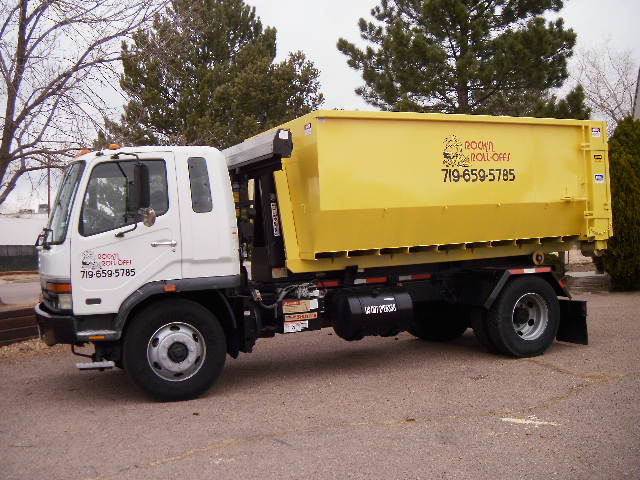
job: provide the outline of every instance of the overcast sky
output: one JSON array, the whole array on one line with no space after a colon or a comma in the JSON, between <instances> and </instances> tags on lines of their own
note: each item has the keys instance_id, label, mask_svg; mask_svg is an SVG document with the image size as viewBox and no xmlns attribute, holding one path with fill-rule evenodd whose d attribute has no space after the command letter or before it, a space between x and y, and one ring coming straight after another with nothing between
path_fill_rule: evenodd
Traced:
<instances>
[{"instance_id":1,"label":"overcast sky","mask_svg":"<svg viewBox=\"0 0 640 480\"><path fill-rule=\"evenodd\" d=\"M357 23L360 17L370 18L370 9L377 4L378 0L323 0L314 2L298 0L245 0L248 4L253 5L265 25L276 27L278 32L278 60L285 59L289 52L302 50L321 72L321 82L326 101L322 108L373 109L354 94L354 89L361 84L360 74L346 65L346 57L337 50L336 43L339 37L358 43L360 39ZM637 64L640 60L640 0L565 0L565 6L559 15L565 19L565 23L578 34L577 50L596 48L607 43L615 50L631 50ZM38 200L26 182L22 182L15 194L1 209L7 212L27 207L32 208L37 206ZM41 201L46 202L46 187L40 189Z\"/></svg>"},{"instance_id":2,"label":"overcast sky","mask_svg":"<svg viewBox=\"0 0 640 480\"><path fill-rule=\"evenodd\" d=\"M322 108L373 109L354 94L354 89L362 83L359 73L349 68L344 55L337 50L336 43L340 36L354 43L360 40L357 24L360 17L371 19L370 8L380 3L375 0L326 0L314 2L295 0L244 0L249 4L254 5L264 24L276 27L278 32L278 56L281 60L291 51L302 50L320 69L322 88L327 101ZM640 0L565 0L565 7L560 13L566 24L578 34L577 49L598 47L608 41L615 50L632 49L637 63L640 58Z\"/></svg>"}]
</instances>

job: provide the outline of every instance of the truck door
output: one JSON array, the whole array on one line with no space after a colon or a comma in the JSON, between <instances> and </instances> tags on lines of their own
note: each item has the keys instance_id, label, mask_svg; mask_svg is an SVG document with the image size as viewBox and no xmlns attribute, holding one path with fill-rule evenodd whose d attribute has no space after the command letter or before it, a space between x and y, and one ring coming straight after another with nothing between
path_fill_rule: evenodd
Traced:
<instances>
[{"instance_id":1,"label":"truck door","mask_svg":"<svg viewBox=\"0 0 640 480\"><path fill-rule=\"evenodd\" d=\"M221 153L211 148L192 147L187 151L176 152L176 168L181 206L182 258L182 268L183 278L191 278L210 279L224 277L238 276L240 272L236 213L231 186L225 160Z\"/></svg>"},{"instance_id":2,"label":"truck door","mask_svg":"<svg viewBox=\"0 0 640 480\"><path fill-rule=\"evenodd\" d=\"M174 160L173 153L138 154L138 158L121 153L120 159L110 159L93 165L83 182L77 201L82 202L75 210L77 228L73 228L71 266L73 308L75 315L116 313L125 299L141 286L153 281L181 279L180 221ZM149 169L150 179L151 207L155 210L157 217L154 225L147 227L126 214L127 189L134 176L134 167L137 162L143 162Z\"/></svg>"}]
</instances>

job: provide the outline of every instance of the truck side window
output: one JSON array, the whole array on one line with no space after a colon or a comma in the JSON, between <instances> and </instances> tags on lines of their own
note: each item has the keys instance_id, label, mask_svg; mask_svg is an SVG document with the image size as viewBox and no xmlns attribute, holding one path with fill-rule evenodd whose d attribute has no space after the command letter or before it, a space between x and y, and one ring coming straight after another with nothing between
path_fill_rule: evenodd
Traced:
<instances>
[{"instance_id":1,"label":"truck side window","mask_svg":"<svg viewBox=\"0 0 640 480\"><path fill-rule=\"evenodd\" d=\"M212 211L212 201L209 176L205 158L197 157L188 158L188 168L190 181L192 206L193 211L197 213L204 213Z\"/></svg>"},{"instance_id":2,"label":"truck side window","mask_svg":"<svg viewBox=\"0 0 640 480\"><path fill-rule=\"evenodd\" d=\"M127 189L128 183L133 181L135 161L118 161L101 163L94 167L84 196L79 228L80 235L90 236L116 229L133 224L134 219L127 207ZM142 161L149 168L151 206L158 217L168 212L168 195L165 162L160 160Z\"/></svg>"}]
</instances>

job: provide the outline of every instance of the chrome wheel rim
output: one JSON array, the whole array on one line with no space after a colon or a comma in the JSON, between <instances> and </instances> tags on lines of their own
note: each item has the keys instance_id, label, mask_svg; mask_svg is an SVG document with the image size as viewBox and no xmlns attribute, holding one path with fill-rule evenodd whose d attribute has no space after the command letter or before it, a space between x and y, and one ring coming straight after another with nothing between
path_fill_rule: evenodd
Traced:
<instances>
[{"instance_id":1,"label":"chrome wheel rim","mask_svg":"<svg viewBox=\"0 0 640 480\"><path fill-rule=\"evenodd\" d=\"M549 317L548 307L543 297L536 293L526 293L519 298L515 303L512 313L512 325L517 335L524 340L529 341L535 340L541 337L547 328Z\"/></svg>"},{"instance_id":2,"label":"chrome wheel rim","mask_svg":"<svg viewBox=\"0 0 640 480\"><path fill-rule=\"evenodd\" d=\"M206 346L202 334L193 326L185 323L175 322L166 325L157 330L150 338L147 348L147 358L152 371L163 380L174 381L184 381L196 374L203 365L206 354Z\"/></svg>"}]
</instances>

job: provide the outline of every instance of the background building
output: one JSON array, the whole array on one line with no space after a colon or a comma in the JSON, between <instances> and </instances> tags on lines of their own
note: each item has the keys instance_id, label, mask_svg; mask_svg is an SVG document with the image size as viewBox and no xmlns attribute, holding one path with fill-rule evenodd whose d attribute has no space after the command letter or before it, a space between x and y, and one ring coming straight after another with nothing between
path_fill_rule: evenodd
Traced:
<instances>
[{"instance_id":1,"label":"background building","mask_svg":"<svg viewBox=\"0 0 640 480\"><path fill-rule=\"evenodd\" d=\"M37 270L37 258L35 244L37 237L47 222L47 204L38 206L38 214L28 208L14 214L0 214L0 271L25 270Z\"/></svg>"}]
</instances>

